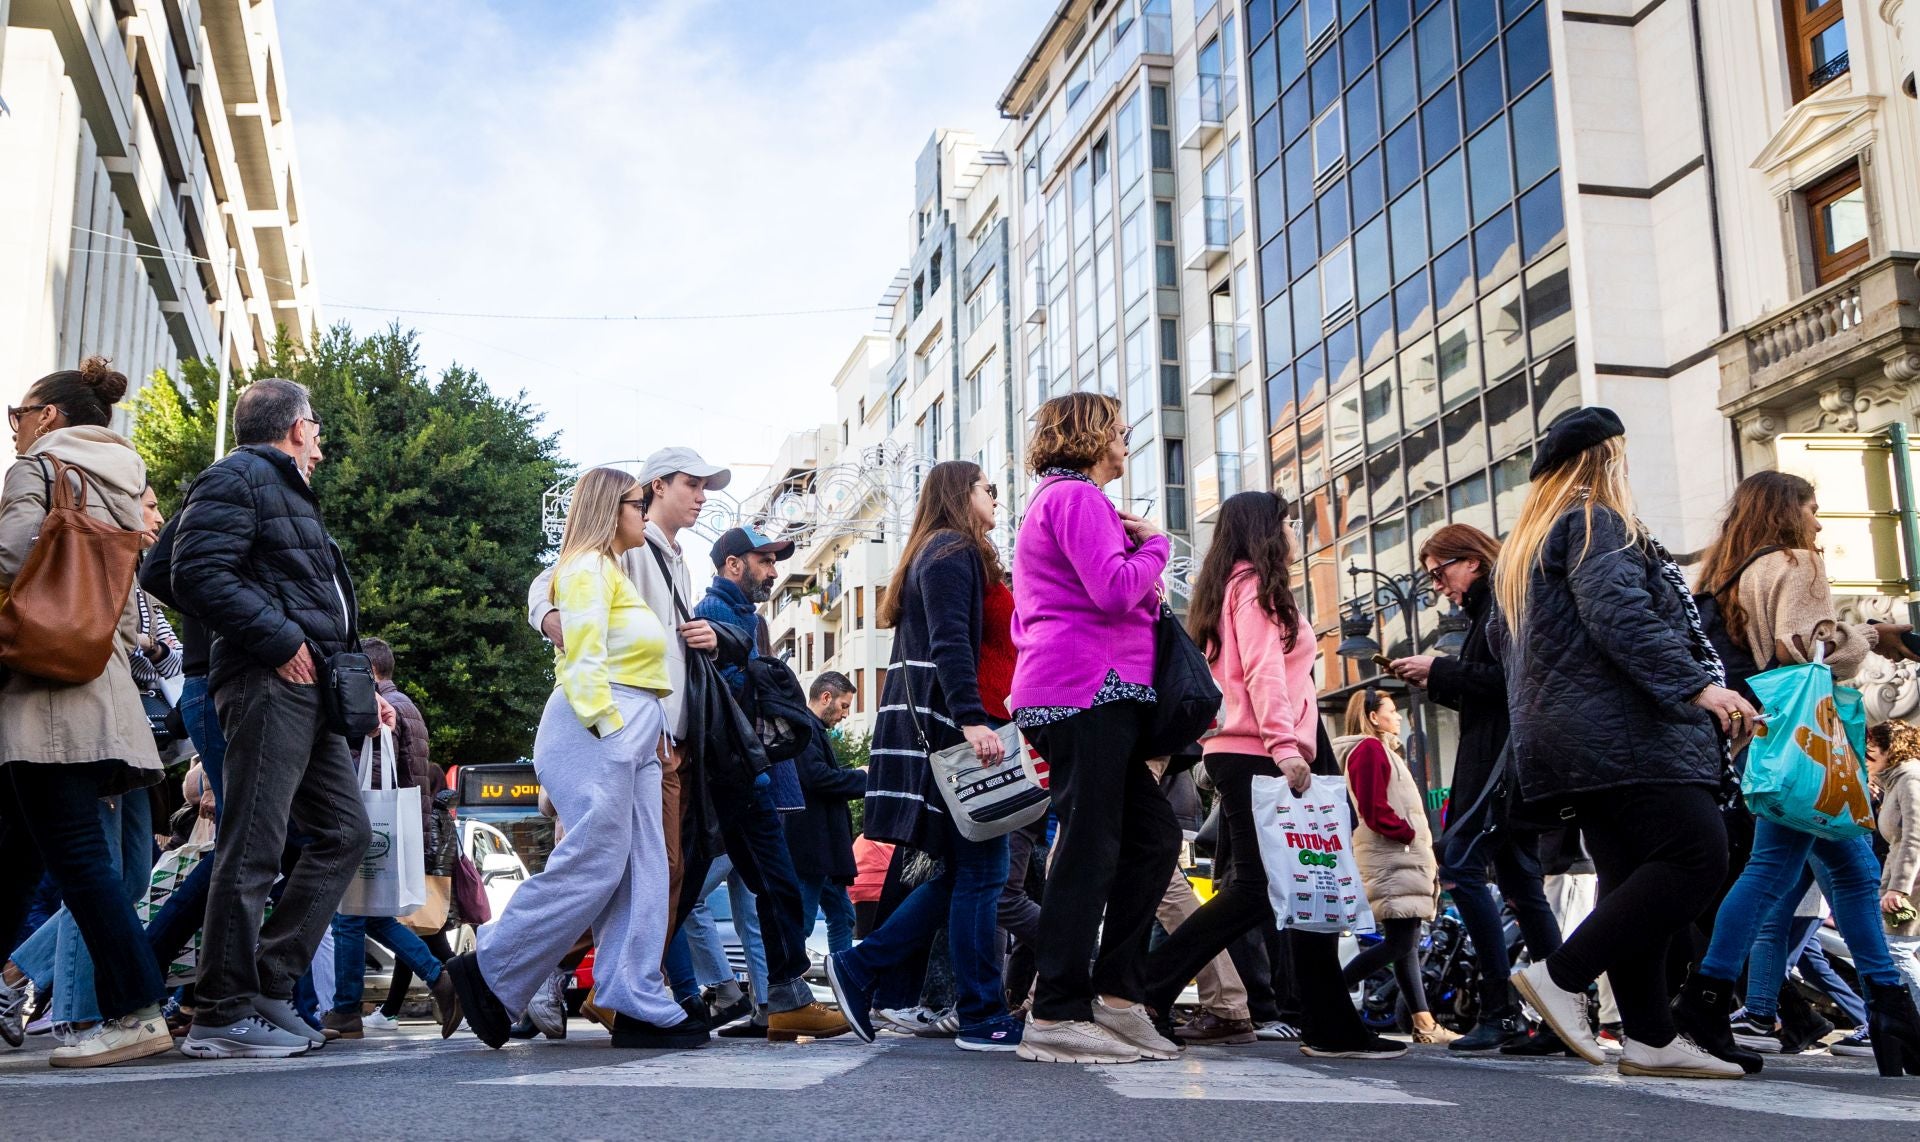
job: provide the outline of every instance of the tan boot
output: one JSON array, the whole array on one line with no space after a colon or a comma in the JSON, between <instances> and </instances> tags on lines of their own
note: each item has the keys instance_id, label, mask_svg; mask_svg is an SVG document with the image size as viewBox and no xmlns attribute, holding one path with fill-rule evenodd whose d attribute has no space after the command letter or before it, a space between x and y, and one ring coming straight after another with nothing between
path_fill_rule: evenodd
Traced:
<instances>
[{"instance_id":1,"label":"tan boot","mask_svg":"<svg viewBox=\"0 0 1920 1142\"><path fill-rule=\"evenodd\" d=\"M816 1002L791 1011L769 1013L768 1040L778 1042L791 1042L802 1036L817 1038L828 1038L849 1033L852 1027L840 1011Z\"/></svg>"}]
</instances>

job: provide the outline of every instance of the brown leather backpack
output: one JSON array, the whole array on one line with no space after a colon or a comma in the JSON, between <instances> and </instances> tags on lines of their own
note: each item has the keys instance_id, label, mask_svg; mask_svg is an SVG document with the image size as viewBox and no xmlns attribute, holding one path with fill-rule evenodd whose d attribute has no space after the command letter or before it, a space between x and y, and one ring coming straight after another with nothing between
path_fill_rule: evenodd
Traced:
<instances>
[{"instance_id":1,"label":"brown leather backpack","mask_svg":"<svg viewBox=\"0 0 1920 1142\"><path fill-rule=\"evenodd\" d=\"M48 480L48 511L35 541L0 610L0 666L45 680L73 684L89 683L103 674L112 656L117 629L131 590L142 539L142 534L88 514L88 479L85 471L51 456L41 456L43 465L50 461L53 473Z\"/></svg>"}]
</instances>

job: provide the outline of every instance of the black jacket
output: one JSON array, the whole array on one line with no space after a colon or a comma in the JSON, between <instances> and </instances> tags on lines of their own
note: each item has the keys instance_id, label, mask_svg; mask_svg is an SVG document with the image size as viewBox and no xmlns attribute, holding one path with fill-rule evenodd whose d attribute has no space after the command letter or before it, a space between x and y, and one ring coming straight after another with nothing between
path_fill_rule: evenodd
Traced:
<instances>
[{"instance_id":1,"label":"black jacket","mask_svg":"<svg viewBox=\"0 0 1920 1142\"><path fill-rule=\"evenodd\" d=\"M804 809L783 818L789 848L797 876L803 879L825 879L838 884L851 884L857 872L852 852L853 832L849 801L866 795L867 771L838 765L827 729L815 718L811 720L811 736L795 760L805 803Z\"/></svg>"},{"instance_id":2,"label":"black jacket","mask_svg":"<svg viewBox=\"0 0 1920 1142\"><path fill-rule=\"evenodd\" d=\"M1553 524L1530 582L1525 632L1508 647L1505 629L1496 629L1495 648L1505 665L1517 770L1524 798L1531 802L1623 786L1665 784L1720 786L1722 766L1718 732L1709 714L1689 703L1713 679L1691 652L1685 597L1662 576L1657 556L1645 544L1630 544L1622 517L1602 507L1593 509L1590 542L1584 511L1577 505Z\"/></svg>"},{"instance_id":3,"label":"black jacket","mask_svg":"<svg viewBox=\"0 0 1920 1142\"><path fill-rule=\"evenodd\" d=\"M914 559L906 577L893 641L892 660L874 727L864 831L874 839L944 854L952 831L942 796L930 778L929 749L922 748L908 704L908 689L932 753L964 742L962 726L990 724L980 699L978 683L979 650L983 635L985 567L971 543L955 531L932 536Z\"/></svg>"},{"instance_id":4,"label":"black jacket","mask_svg":"<svg viewBox=\"0 0 1920 1142\"><path fill-rule=\"evenodd\" d=\"M1505 673L1491 646L1488 629L1493 605L1491 566L1469 589L1462 604L1470 624L1463 647L1457 657L1435 657L1429 673L1428 693L1436 703L1459 712L1459 738L1449 795L1448 833L1476 834L1488 815L1488 805L1473 813L1474 823L1464 817L1479 797L1510 732Z\"/></svg>"},{"instance_id":5,"label":"black jacket","mask_svg":"<svg viewBox=\"0 0 1920 1142\"><path fill-rule=\"evenodd\" d=\"M278 667L289 661L304 642L320 660L347 649L358 618L354 590L340 548L328 534L314 493L289 456L270 446L248 445L231 453L198 476L179 518L171 554L170 586L179 608L201 619L214 635L209 685L214 690L249 666Z\"/></svg>"}]
</instances>

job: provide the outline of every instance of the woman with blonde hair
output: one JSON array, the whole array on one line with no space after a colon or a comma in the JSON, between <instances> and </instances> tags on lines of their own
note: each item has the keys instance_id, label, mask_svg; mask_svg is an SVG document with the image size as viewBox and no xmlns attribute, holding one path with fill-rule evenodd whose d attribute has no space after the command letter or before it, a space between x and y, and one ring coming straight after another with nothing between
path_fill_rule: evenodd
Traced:
<instances>
[{"instance_id":1,"label":"woman with blonde hair","mask_svg":"<svg viewBox=\"0 0 1920 1142\"><path fill-rule=\"evenodd\" d=\"M1710 905L1726 873L1728 855L1721 806L1733 788L1729 739L1748 735L1756 711L1725 684L1726 672L1702 628L1684 575L1637 518L1627 481L1624 425L1608 408L1582 408L1558 419L1537 448L1530 490L1495 567L1495 591L1510 643L1503 654L1512 720L1511 744L1523 798L1536 810L1580 826L1600 876L1597 907L1555 952L1512 976L1515 986L1570 1048L1595 1066L1606 1059L1590 1024L1588 989L1603 972L1610 978L1624 1023L1623 1075L1738 1079L1742 1068L1712 1056L1675 1028L1665 967L1670 941Z\"/></svg>"},{"instance_id":2,"label":"woman with blonde hair","mask_svg":"<svg viewBox=\"0 0 1920 1142\"><path fill-rule=\"evenodd\" d=\"M1345 965L1344 982L1350 989L1391 963L1402 997L1413 1017L1415 1043L1444 1044L1458 1037L1433 1019L1425 994L1419 943L1423 924L1434 919L1437 910L1438 866L1421 792L1408 767L1400 739L1402 718L1392 697L1371 686L1353 694L1346 709L1343 738L1334 743L1343 760L1350 796L1359 821L1353 831L1353 848L1366 896L1382 937Z\"/></svg>"},{"instance_id":3,"label":"woman with blonde hair","mask_svg":"<svg viewBox=\"0 0 1920 1142\"><path fill-rule=\"evenodd\" d=\"M594 468L581 477L572 494L551 593L561 616L565 644L556 654L557 687L548 701L536 737L533 759L542 788L568 826L542 870L520 887L502 915L476 932L475 949L447 964L469 1025L490 1047L504 1046L514 1021L584 930L594 932L596 1002L615 1013L611 1036L614 1047L680 1049L704 1045L708 1032L687 1027L687 1014L672 998L660 969L670 905L658 750L665 723L660 698L671 691L666 665L666 629L619 566L619 555L646 542L642 487L632 477L615 469Z\"/></svg>"}]
</instances>

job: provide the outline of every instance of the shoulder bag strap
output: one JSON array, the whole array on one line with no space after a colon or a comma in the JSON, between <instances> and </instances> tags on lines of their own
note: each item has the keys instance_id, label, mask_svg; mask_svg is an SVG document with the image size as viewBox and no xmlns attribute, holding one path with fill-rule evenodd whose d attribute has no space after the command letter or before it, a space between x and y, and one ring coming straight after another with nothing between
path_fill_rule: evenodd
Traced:
<instances>
[{"instance_id":1,"label":"shoulder bag strap","mask_svg":"<svg viewBox=\"0 0 1920 1142\"><path fill-rule=\"evenodd\" d=\"M680 596L669 564L663 551L649 538L647 542L647 547L654 558L669 588L670 594L683 623L694 621L685 603Z\"/></svg>"},{"instance_id":2,"label":"shoulder bag strap","mask_svg":"<svg viewBox=\"0 0 1920 1142\"><path fill-rule=\"evenodd\" d=\"M1759 548L1740 564L1713 594L1718 594L1732 588L1736 588L1745 571L1761 558L1774 553L1785 550L1780 544Z\"/></svg>"}]
</instances>

